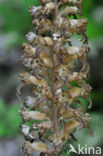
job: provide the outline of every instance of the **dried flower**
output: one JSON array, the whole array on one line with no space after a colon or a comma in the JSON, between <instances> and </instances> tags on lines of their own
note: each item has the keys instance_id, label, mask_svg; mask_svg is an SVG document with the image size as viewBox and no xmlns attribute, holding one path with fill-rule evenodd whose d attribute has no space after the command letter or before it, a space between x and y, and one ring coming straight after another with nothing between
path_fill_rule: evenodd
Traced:
<instances>
[{"instance_id":1,"label":"dried flower","mask_svg":"<svg viewBox=\"0 0 103 156\"><path fill-rule=\"evenodd\" d=\"M45 144L41 142L37 142L31 143L29 141L25 141L22 146L22 148L27 154L31 154L33 152L31 151L44 152L48 152L48 148L46 144L45 146Z\"/></svg>"},{"instance_id":2,"label":"dried flower","mask_svg":"<svg viewBox=\"0 0 103 156\"><path fill-rule=\"evenodd\" d=\"M90 115L86 113L86 109L79 99L84 98L90 102L89 109L92 104L90 97L91 86L84 81L89 77L89 66L87 61L87 57L90 50L87 44L88 42L88 38L86 34L86 28L88 24L88 20L84 18L78 19L77 20L76 15L81 15L82 11L82 7L81 4L84 0L60 0L59 2L56 0L53 3L52 0L39 0L42 5L37 7L33 6L28 9L33 19L32 23L35 28L34 32L29 32L26 36L27 43L23 43L22 48L24 53L21 59L21 63L28 68L28 70L19 74L22 82L17 88L17 95L21 97L21 89L26 86L32 84L32 95L28 96L24 99L23 106L20 110L20 114L22 118L22 121L20 127L26 141L22 145L22 149L27 155L31 155L32 152L35 151L39 152L44 155L53 156L51 155L59 156L61 152L63 146L67 141L70 137L75 138L73 135L77 128L77 127L90 129ZM75 33L82 36L81 42L83 42L83 46L80 47L72 46L71 37ZM75 62L80 61L83 64L80 70L74 71ZM24 124L27 122L29 122L34 120L34 123L30 127ZM78 84L76 86L72 86L71 82L75 82ZM69 18L72 14L74 18ZM77 107L78 102L81 107ZM49 134L46 132L49 131Z\"/></svg>"},{"instance_id":3,"label":"dried flower","mask_svg":"<svg viewBox=\"0 0 103 156\"><path fill-rule=\"evenodd\" d=\"M35 111L28 111L23 108L20 110L20 113L22 117L25 122L31 119L36 120L43 120L47 119L47 118L46 114Z\"/></svg>"}]
</instances>

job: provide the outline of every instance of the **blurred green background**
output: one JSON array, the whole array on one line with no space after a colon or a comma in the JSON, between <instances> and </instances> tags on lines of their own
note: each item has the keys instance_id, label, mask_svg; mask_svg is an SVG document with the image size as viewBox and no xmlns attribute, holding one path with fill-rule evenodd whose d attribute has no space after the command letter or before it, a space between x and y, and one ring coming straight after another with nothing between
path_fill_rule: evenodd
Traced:
<instances>
[{"instance_id":1,"label":"blurred green background","mask_svg":"<svg viewBox=\"0 0 103 156\"><path fill-rule=\"evenodd\" d=\"M31 23L32 19L28 12L28 7L32 5L38 5L39 3L35 0L16 0L18 1L10 0L0 0L0 156L20 156L24 155L20 151L20 145L23 139L23 137L20 133L19 129L19 125L21 120L19 114L19 109L21 101L17 99L15 91L16 87L20 82L18 75L19 72L23 70L22 65L17 65L17 61L20 57L22 55L21 46L22 43L25 42L25 34L31 30L32 30L32 25ZM92 120L91 121L91 126L94 131L94 137L91 137L88 130L81 130L80 132L76 132L75 137L76 135L78 142L76 143L70 139L70 143L75 144L76 148L79 142L82 145L95 146L93 147L99 146L103 148L103 0L84 0L83 9L83 17L88 18L89 24L87 30L87 34L89 37L89 44L92 49L88 59L91 69L91 77L89 81L92 86L93 90L92 89L91 97L93 102L93 106L91 110L87 110L90 112ZM66 154L69 149L69 145L66 145L66 147L63 151L63 156L71 156L74 154ZM101 156L103 156L103 152L102 154Z\"/></svg>"}]
</instances>

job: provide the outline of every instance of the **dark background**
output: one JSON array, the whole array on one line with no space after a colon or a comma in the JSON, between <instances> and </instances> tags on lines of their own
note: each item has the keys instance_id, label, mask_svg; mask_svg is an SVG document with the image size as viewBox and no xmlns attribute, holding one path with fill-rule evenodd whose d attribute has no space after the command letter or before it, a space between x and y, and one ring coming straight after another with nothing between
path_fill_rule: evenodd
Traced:
<instances>
[{"instance_id":1,"label":"dark background","mask_svg":"<svg viewBox=\"0 0 103 156\"><path fill-rule=\"evenodd\" d=\"M19 72L23 70L22 66L17 64L17 60L19 59L22 54L21 48L21 44L26 41L24 36L32 29L31 21L32 20L28 12L28 7L32 5L38 5L38 2L35 0L16 0L18 1L10 0L0 0L0 156L18 156L22 155L19 148L23 138L19 130L19 125L21 120L18 112L20 105L22 102L17 99L15 91L16 87L20 82L18 75ZM89 44L91 48L91 52L88 59L91 69L90 74L91 72L91 77L89 82L92 86L93 90L92 91L91 96L93 103L92 109L87 111L91 114L92 121L91 119L91 126L94 131L94 137L91 137L88 130L81 130L80 132L76 132L75 136L78 138L78 143L75 144L73 141L69 141L77 147L77 144L86 145L95 147L99 146L103 148L103 0L84 0L83 9L83 16L88 18L89 24L87 30L87 34L89 37ZM69 156L66 151L69 149L69 145L66 145L66 150L65 148L63 156Z\"/></svg>"}]
</instances>

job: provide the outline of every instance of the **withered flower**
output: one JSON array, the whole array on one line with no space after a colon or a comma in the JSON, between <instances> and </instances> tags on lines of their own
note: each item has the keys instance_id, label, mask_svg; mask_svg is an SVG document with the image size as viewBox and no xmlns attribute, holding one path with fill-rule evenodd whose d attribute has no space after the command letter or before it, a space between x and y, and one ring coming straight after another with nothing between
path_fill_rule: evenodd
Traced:
<instances>
[{"instance_id":1,"label":"withered flower","mask_svg":"<svg viewBox=\"0 0 103 156\"><path fill-rule=\"evenodd\" d=\"M25 110L23 107L20 111L20 113L22 117L25 122L31 119L36 120L45 120L49 117L47 117L46 114L38 112L39 111L31 111Z\"/></svg>"},{"instance_id":2,"label":"withered flower","mask_svg":"<svg viewBox=\"0 0 103 156\"><path fill-rule=\"evenodd\" d=\"M27 155L31 155L33 151L40 152L41 155L52 156L60 156L62 146L66 143L68 139L73 138L75 132L77 127L82 128L86 128L90 129L89 122L90 124L90 115L86 111L86 109L79 99L84 98L90 102L89 109L92 104L90 97L91 86L84 81L89 77L89 66L87 61L87 57L90 50L88 46L88 38L86 35L86 28L88 24L88 20L84 18L78 19L75 17L82 14L82 5L83 0L54 0L54 2L51 0L38 0L41 2L41 6L36 6L29 7L29 11L33 19L32 23L34 27L34 31L30 32L26 35L26 39L28 43L23 43L22 48L24 53L21 59L21 63L29 70L19 73L22 82L17 88L17 95L21 97L21 89L26 86L32 84L32 95L25 97L22 108L20 110L20 114L22 118L22 121L20 125L21 129L26 141L22 145L22 149ZM80 41L84 43L81 47L72 46L71 37L75 32L82 37ZM82 66L80 70L74 71L75 62L82 62ZM31 126L27 126L25 123L30 121L34 122ZM76 81L76 86L71 84ZM81 107L77 107L78 103L79 103ZM71 18L72 15L75 18ZM46 132L49 131L49 134Z\"/></svg>"},{"instance_id":3,"label":"withered flower","mask_svg":"<svg viewBox=\"0 0 103 156\"><path fill-rule=\"evenodd\" d=\"M71 15L79 13L79 9L78 8L74 6L75 7L65 7L61 12L60 10L59 17L66 15Z\"/></svg>"},{"instance_id":4,"label":"withered flower","mask_svg":"<svg viewBox=\"0 0 103 156\"><path fill-rule=\"evenodd\" d=\"M30 143L29 141L25 141L22 145L23 152L24 151L26 152L24 153L30 154L34 151L41 152L48 152L48 146L42 142L38 142Z\"/></svg>"}]
</instances>

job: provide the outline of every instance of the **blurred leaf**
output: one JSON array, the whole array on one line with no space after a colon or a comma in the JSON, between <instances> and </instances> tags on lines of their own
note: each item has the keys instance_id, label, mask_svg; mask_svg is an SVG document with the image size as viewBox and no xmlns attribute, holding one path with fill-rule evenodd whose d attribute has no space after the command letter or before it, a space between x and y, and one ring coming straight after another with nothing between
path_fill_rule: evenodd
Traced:
<instances>
[{"instance_id":1,"label":"blurred leaf","mask_svg":"<svg viewBox=\"0 0 103 156\"><path fill-rule=\"evenodd\" d=\"M36 6L40 5L40 2L37 0L24 0L22 1L26 7L27 8L30 6Z\"/></svg>"},{"instance_id":2,"label":"blurred leaf","mask_svg":"<svg viewBox=\"0 0 103 156\"><path fill-rule=\"evenodd\" d=\"M79 128L76 132L75 135L78 140L78 142L74 142L73 140L73 144L76 145L73 147L77 147L78 144L81 144L83 146L87 145L90 146L94 147L94 146L102 144L103 137L102 133L103 134L102 132L103 128L103 124L101 124L103 119L103 115L99 113L91 113L91 122L90 126L93 130L94 132L94 137L91 136L89 131L88 129L84 129L80 131Z\"/></svg>"},{"instance_id":3,"label":"blurred leaf","mask_svg":"<svg viewBox=\"0 0 103 156\"><path fill-rule=\"evenodd\" d=\"M84 0L82 7L83 12L83 16L85 17L89 17L87 16L90 15L90 13L94 6L94 0Z\"/></svg>"},{"instance_id":4,"label":"blurred leaf","mask_svg":"<svg viewBox=\"0 0 103 156\"><path fill-rule=\"evenodd\" d=\"M27 8L32 5L35 5L36 6L40 4L37 0L28 0L30 1L24 0L19 0L15 2L16 1L10 0L9 1L5 3L5 2L0 5L0 18L2 23L0 24L1 28L0 27L1 32L8 34L12 33L12 31L15 35L16 34L13 38L14 38L14 42L11 37L11 42L9 37L9 40L10 44L8 45L13 45L22 44L20 43L24 42L25 37L24 36L31 28L32 30L32 19L29 13Z\"/></svg>"},{"instance_id":5,"label":"blurred leaf","mask_svg":"<svg viewBox=\"0 0 103 156\"><path fill-rule=\"evenodd\" d=\"M5 137L3 136L7 137L10 136L14 136L15 134L19 132L19 129L20 119L21 121L18 110L19 109L19 105L16 105L6 106L3 100L1 98L0 100L0 137Z\"/></svg>"},{"instance_id":6,"label":"blurred leaf","mask_svg":"<svg viewBox=\"0 0 103 156\"><path fill-rule=\"evenodd\" d=\"M95 90L97 91L92 91L91 97L92 99L95 103L99 103L99 105L102 105L103 95L103 90Z\"/></svg>"}]
</instances>

